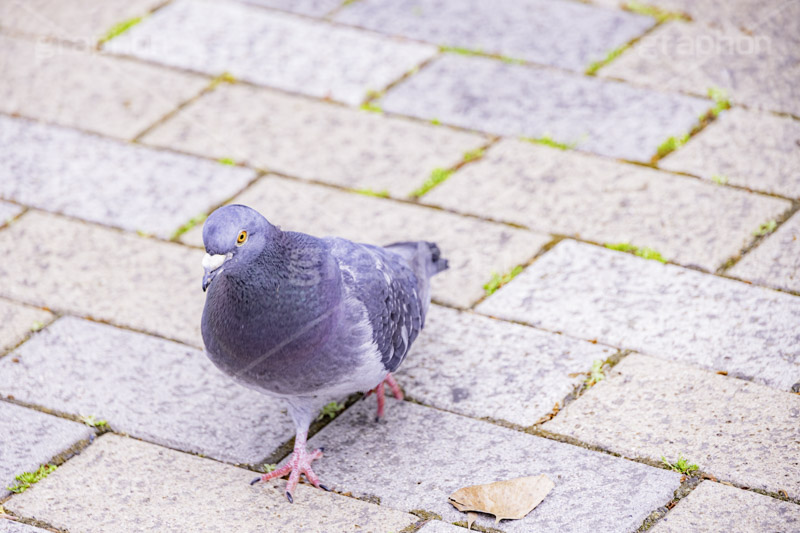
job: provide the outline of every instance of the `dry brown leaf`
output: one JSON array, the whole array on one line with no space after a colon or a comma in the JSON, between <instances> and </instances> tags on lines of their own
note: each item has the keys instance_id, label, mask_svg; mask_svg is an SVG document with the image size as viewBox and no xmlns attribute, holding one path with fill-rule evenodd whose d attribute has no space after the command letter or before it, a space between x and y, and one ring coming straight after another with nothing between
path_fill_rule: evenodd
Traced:
<instances>
[{"instance_id":1,"label":"dry brown leaf","mask_svg":"<svg viewBox=\"0 0 800 533\"><path fill-rule=\"evenodd\" d=\"M460 511L476 511L494 515L498 524L501 519L522 519L540 503L555 486L553 482L544 474L537 476L524 477L481 485L468 486L455 491L449 498L450 503Z\"/></svg>"}]
</instances>

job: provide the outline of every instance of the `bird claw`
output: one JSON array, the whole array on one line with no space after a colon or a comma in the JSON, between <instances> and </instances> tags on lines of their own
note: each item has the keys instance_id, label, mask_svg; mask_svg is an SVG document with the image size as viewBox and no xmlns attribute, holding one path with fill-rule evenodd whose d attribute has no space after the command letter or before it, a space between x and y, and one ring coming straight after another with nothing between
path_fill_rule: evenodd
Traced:
<instances>
[{"instance_id":1,"label":"bird claw","mask_svg":"<svg viewBox=\"0 0 800 533\"><path fill-rule=\"evenodd\" d=\"M315 460L323 457L323 447L310 452L305 449L305 438L300 442L300 446L296 446L289 460L284 466L263 475L253 480L251 486L259 481L267 481L284 476L289 473L289 477L286 487L285 495L290 503L293 503L293 492L300 479L301 475L305 475L309 483L318 488L323 488L327 491L331 490L322 485L311 467L311 463Z\"/></svg>"},{"instance_id":2,"label":"bird claw","mask_svg":"<svg viewBox=\"0 0 800 533\"><path fill-rule=\"evenodd\" d=\"M293 497L291 493L292 492L287 491L285 494L290 504L293 504Z\"/></svg>"},{"instance_id":3,"label":"bird claw","mask_svg":"<svg viewBox=\"0 0 800 533\"><path fill-rule=\"evenodd\" d=\"M388 385L392 392L392 393L397 400L403 400L404 396L400 388L391 373L388 373L384 379L376 388L371 390L367 395L368 396L373 393L375 393L377 398L377 409L376 422L380 421L384 415L385 399L385 385Z\"/></svg>"},{"instance_id":4,"label":"bird claw","mask_svg":"<svg viewBox=\"0 0 800 533\"><path fill-rule=\"evenodd\" d=\"M259 476L252 480L250 483L251 486L256 484L257 483L262 480L262 476Z\"/></svg>"}]
</instances>

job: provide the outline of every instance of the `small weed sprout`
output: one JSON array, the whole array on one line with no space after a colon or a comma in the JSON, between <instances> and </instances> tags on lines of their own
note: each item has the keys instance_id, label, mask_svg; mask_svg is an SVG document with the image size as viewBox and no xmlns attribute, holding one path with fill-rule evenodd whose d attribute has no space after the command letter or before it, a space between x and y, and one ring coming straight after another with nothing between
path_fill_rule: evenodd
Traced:
<instances>
[{"instance_id":1,"label":"small weed sprout","mask_svg":"<svg viewBox=\"0 0 800 533\"><path fill-rule=\"evenodd\" d=\"M769 220L769 221L761 224L757 230L753 232L754 236L760 237L774 232L777 227L777 220Z\"/></svg>"},{"instance_id":2,"label":"small weed sprout","mask_svg":"<svg viewBox=\"0 0 800 533\"><path fill-rule=\"evenodd\" d=\"M441 125L441 121L439 119L435 118L434 118L430 120L430 123L433 125Z\"/></svg>"},{"instance_id":3,"label":"small weed sprout","mask_svg":"<svg viewBox=\"0 0 800 533\"><path fill-rule=\"evenodd\" d=\"M351 189L352 192L363 195L367 196L383 198L389 198L390 194L387 190L383 190L377 191L367 188L361 189Z\"/></svg>"},{"instance_id":4,"label":"small weed sprout","mask_svg":"<svg viewBox=\"0 0 800 533\"><path fill-rule=\"evenodd\" d=\"M726 185L730 182L727 176L718 174L714 174L711 179L715 183L719 185Z\"/></svg>"},{"instance_id":5,"label":"small weed sprout","mask_svg":"<svg viewBox=\"0 0 800 533\"><path fill-rule=\"evenodd\" d=\"M44 323L40 321L34 321L30 328L30 331L35 333L39 331L44 328Z\"/></svg>"},{"instance_id":6,"label":"small weed sprout","mask_svg":"<svg viewBox=\"0 0 800 533\"><path fill-rule=\"evenodd\" d=\"M662 455L661 457L662 463L670 469L685 475L690 475L694 472L698 470L698 465L694 464L690 464L680 453L678 459L675 463L671 463Z\"/></svg>"},{"instance_id":7,"label":"small weed sprout","mask_svg":"<svg viewBox=\"0 0 800 533\"><path fill-rule=\"evenodd\" d=\"M382 108L378 105L371 102L364 102L360 107L362 110L375 113L383 113L383 112Z\"/></svg>"},{"instance_id":8,"label":"small weed sprout","mask_svg":"<svg viewBox=\"0 0 800 533\"><path fill-rule=\"evenodd\" d=\"M600 360L594 360L591 367L590 372L585 381L586 387L591 387L604 379L605 379L604 368L604 361Z\"/></svg>"},{"instance_id":9,"label":"small weed sprout","mask_svg":"<svg viewBox=\"0 0 800 533\"><path fill-rule=\"evenodd\" d=\"M421 197L435 187L448 179L453 172L452 170L440 168L435 168L429 177L418 189L415 190L410 194L414 197Z\"/></svg>"},{"instance_id":10,"label":"small weed sprout","mask_svg":"<svg viewBox=\"0 0 800 533\"><path fill-rule=\"evenodd\" d=\"M325 405L322 409L320 414L316 420L322 420L326 415L331 419L335 418L340 411L344 409L345 405L334 401Z\"/></svg>"},{"instance_id":11,"label":"small weed sprout","mask_svg":"<svg viewBox=\"0 0 800 533\"><path fill-rule=\"evenodd\" d=\"M103 427L107 426L107 421L103 419L104 420L97 420L95 415L80 415L79 420L88 426L93 427Z\"/></svg>"},{"instance_id":12,"label":"small weed sprout","mask_svg":"<svg viewBox=\"0 0 800 533\"><path fill-rule=\"evenodd\" d=\"M58 468L54 465L49 464L47 465L40 465L39 469L34 472L25 472L15 477L15 478L19 483L16 485L7 487L8 490L15 493L21 493L27 490L32 485L43 479Z\"/></svg>"},{"instance_id":13,"label":"small weed sprout","mask_svg":"<svg viewBox=\"0 0 800 533\"><path fill-rule=\"evenodd\" d=\"M220 158L216 161L224 165L232 166L236 165L236 163L234 159L230 158Z\"/></svg>"},{"instance_id":14,"label":"small weed sprout","mask_svg":"<svg viewBox=\"0 0 800 533\"><path fill-rule=\"evenodd\" d=\"M176 240L199 224L204 222L208 216L208 215L204 213L196 216L192 218L186 223L181 226L175 231L171 237L171 240Z\"/></svg>"},{"instance_id":15,"label":"small weed sprout","mask_svg":"<svg viewBox=\"0 0 800 533\"><path fill-rule=\"evenodd\" d=\"M135 17L116 24L111 28L107 32L100 40L100 44L103 44L120 35L128 31L128 30L142 21L142 17Z\"/></svg>"},{"instance_id":16,"label":"small weed sprout","mask_svg":"<svg viewBox=\"0 0 800 533\"><path fill-rule=\"evenodd\" d=\"M727 91L716 87L708 88L708 95L715 103L710 112L713 117L717 117L721 111L730 109L731 105L728 96Z\"/></svg>"},{"instance_id":17,"label":"small weed sprout","mask_svg":"<svg viewBox=\"0 0 800 533\"><path fill-rule=\"evenodd\" d=\"M268 473L272 472L277 469L277 464L266 464L262 465L261 470L264 473Z\"/></svg>"},{"instance_id":18,"label":"small weed sprout","mask_svg":"<svg viewBox=\"0 0 800 533\"><path fill-rule=\"evenodd\" d=\"M476 148L478 149L471 150L464 153L463 158L463 162L468 162L479 159L483 156L485 152L483 148Z\"/></svg>"},{"instance_id":19,"label":"small weed sprout","mask_svg":"<svg viewBox=\"0 0 800 533\"><path fill-rule=\"evenodd\" d=\"M635 13L655 18L660 24L671 20L682 20L687 21L691 19L688 16L682 13L674 11L670 11L635 0L630 0L621 7L626 10Z\"/></svg>"},{"instance_id":20,"label":"small weed sprout","mask_svg":"<svg viewBox=\"0 0 800 533\"><path fill-rule=\"evenodd\" d=\"M486 296L490 296L500 288L510 282L516 276L523 271L523 265L518 265L509 272L501 276L496 272L492 274L492 278L483 286Z\"/></svg>"},{"instance_id":21,"label":"small weed sprout","mask_svg":"<svg viewBox=\"0 0 800 533\"><path fill-rule=\"evenodd\" d=\"M604 246L609 249L619 251L631 253L648 260L654 260L665 264L668 261L657 251L648 247L638 247L629 243L606 243Z\"/></svg>"},{"instance_id":22,"label":"small weed sprout","mask_svg":"<svg viewBox=\"0 0 800 533\"><path fill-rule=\"evenodd\" d=\"M605 58L591 63L585 72L588 75L596 75L600 68L605 66L610 63L618 57L630 47L626 44L611 51L607 54Z\"/></svg>"},{"instance_id":23,"label":"small weed sprout","mask_svg":"<svg viewBox=\"0 0 800 533\"><path fill-rule=\"evenodd\" d=\"M657 150L657 154L658 158L662 158L668 154L676 150L685 144L689 141L690 135L686 133L685 135L676 137L672 136L658 146Z\"/></svg>"},{"instance_id":24,"label":"small weed sprout","mask_svg":"<svg viewBox=\"0 0 800 533\"><path fill-rule=\"evenodd\" d=\"M212 79L210 83L208 88L212 89L216 88L219 84L224 83L233 84L237 82L236 78L230 73L226 71Z\"/></svg>"},{"instance_id":25,"label":"small weed sprout","mask_svg":"<svg viewBox=\"0 0 800 533\"><path fill-rule=\"evenodd\" d=\"M547 135L538 138L522 137L522 140L536 144L540 144L562 150L569 150L575 148L577 145L577 143L563 143L556 141L551 137Z\"/></svg>"}]
</instances>

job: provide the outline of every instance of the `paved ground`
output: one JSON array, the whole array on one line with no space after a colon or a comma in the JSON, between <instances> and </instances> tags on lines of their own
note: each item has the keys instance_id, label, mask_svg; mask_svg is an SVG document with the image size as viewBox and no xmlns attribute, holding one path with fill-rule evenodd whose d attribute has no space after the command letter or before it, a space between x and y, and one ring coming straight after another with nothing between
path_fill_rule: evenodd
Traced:
<instances>
[{"instance_id":1,"label":"paved ground","mask_svg":"<svg viewBox=\"0 0 800 533\"><path fill-rule=\"evenodd\" d=\"M539 507L520 521L477 520L483 531L800 531L800 3L793 0L654 0L620 5L617 0L345 0L6 0L0 3L0 448L0 532L190 531L465 532L465 517L446 502L448 494L462 486L546 472L557 486ZM294 434L282 404L232 384L205 359L199 332L202 216L230 200L251 205L285 228L377 242L423 237L440 243L453 268L436 279L430 321L398 376L410 401L389 401L387 421L373 423L374 398L353 402L333 420L316 423L310 443L327 447L317 470L334 493L299 487L292 506L281 496L281 482L251 487L252 471L284 459ZM20 495L5 489L44 463L59 468ZM505 274L515 277L491 295L483 286ZM682 459L698 468L687 475L666 466Z\"/></svg>"}]
</instances>

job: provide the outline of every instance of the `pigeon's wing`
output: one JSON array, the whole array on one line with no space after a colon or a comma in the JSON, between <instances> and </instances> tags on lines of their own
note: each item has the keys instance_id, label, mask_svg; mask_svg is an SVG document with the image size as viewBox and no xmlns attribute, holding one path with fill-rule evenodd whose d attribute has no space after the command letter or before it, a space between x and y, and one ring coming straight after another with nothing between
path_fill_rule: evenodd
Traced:
<instances>
[{"instance_id":1,"label":"pigeon's wing","mask_svg":"<svg viewBox=\"0 0 800 533\"><path fill-rule=\"evenodd\" d=\"M383 365L390 372L395 370L401 363L423 326L426 310L417 289L417 277L403 257L380 247L355 243L334 237L331 241L333 255L338 260L346 290L364 305L373 331L373 338L381 355Z\"/></svg>"}]
</instances>

